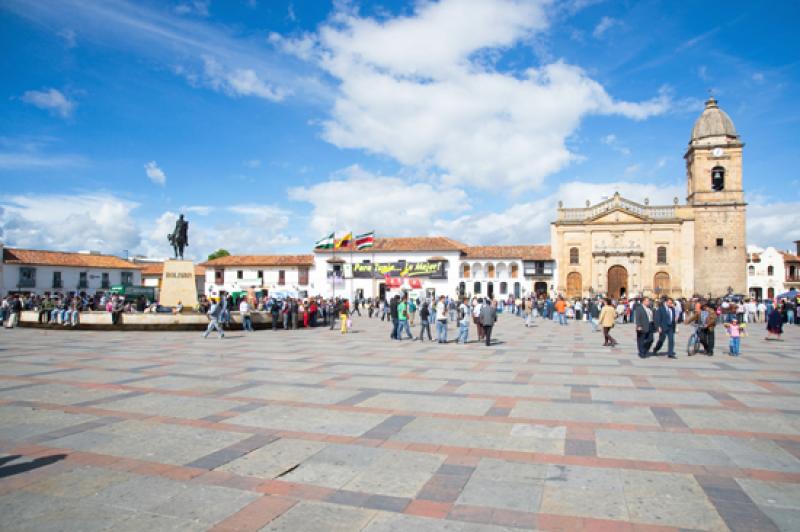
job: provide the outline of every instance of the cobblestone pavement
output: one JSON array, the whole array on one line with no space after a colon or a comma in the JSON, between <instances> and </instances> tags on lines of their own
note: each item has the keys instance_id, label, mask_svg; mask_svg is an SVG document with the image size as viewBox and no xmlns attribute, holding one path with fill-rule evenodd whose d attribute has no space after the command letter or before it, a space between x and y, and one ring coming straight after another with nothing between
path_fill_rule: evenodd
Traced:
<instances>
[{"instance_id":1,"label":"cobblestone pavement","mask_svg":"<svg viewBox=\"0 0 800 532\"><path fill-rule=\"evenodd\" d=\"M327 330L229 332L223 340L185 332L102 332L22 329L0 331L0 527L4 530L309 530L425 531L434 530L800 530L800 329L791 326L783 342L764 342L762 325L754 325L738 359L724 355L724 334L717 332L717 356L637 359L631 325L614 328L620 347L608 349L585 322L562 327L546 321L526 329L517 318L501 315L494 346L389 341L386 323L355 317L356 332L346 336ZM678 345L685 345L687 328L679 332Z\"/></svg>"}]
</instances>

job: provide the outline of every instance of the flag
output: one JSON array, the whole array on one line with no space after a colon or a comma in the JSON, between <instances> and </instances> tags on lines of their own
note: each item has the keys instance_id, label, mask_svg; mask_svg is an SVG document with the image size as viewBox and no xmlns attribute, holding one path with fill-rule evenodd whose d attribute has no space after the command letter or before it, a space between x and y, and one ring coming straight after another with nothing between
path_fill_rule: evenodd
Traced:
<instances>
[{"instance_id":1,"label":"flag","mask_svg":"<svg viewBox=\"0 0 800 532\"><path fill-rule=\"evenodd\" d=\"M335 246L337 250L338 249L344 247L348 247L353 239L353 235L351 231L341 239L337 241Z\"/></svg>"},{"instance_id":2,"label":"flag","mask_svg":"<svg viewBox=\"0 0 800 532\"><path fill-rule=\"evenodd\" d=\"M361 250L368 248L373 247L374 243L374 231L368 233L357 235L355 241L356 249Z\"/></svg>"},{"instance_id":3,"label":"flag","mask_svg":"<svg viewBox=\"0 0 800 532\"><path fill-rule=\"evenodd\" d=\"M332 249L334 246L334 232L329 235L319 240L315 244L315 249Z\"/></svg>"}]
</instances>

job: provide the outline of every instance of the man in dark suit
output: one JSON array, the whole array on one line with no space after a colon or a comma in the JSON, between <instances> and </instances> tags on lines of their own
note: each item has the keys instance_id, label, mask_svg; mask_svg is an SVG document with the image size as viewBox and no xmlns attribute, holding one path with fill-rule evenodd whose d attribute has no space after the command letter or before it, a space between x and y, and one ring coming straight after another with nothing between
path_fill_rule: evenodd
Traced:
<instances>
[{"instance_id":1,"label":"man in dark suit","mask_svg":"<svg viewBox=\"0 0 800 532\"><path fill-rule=\"evenodd\" d=\"M651 346L653 342L654 323L653 312L650 306L650 299L645 297L634 307L634 320L636 328L638 355L641 358L647 358Z\"/></svg>"},{"instance_id":2,"label":"man in dark suit","mask_svg":"<svg viewBox=\"0 0 800 532\"><path fill-rule=\"evenodd\" d=\"M670 298L663 297L662 303L656 311L654 319L657 330L659 334L658 340L653 350L653 354L657 354L663 345L665 338L667 341L668 349L667 356L672 359L676 358L674 350L674 338L676 330L676 312L674 306L674 301Z\"/></svg>"}]
</instances>

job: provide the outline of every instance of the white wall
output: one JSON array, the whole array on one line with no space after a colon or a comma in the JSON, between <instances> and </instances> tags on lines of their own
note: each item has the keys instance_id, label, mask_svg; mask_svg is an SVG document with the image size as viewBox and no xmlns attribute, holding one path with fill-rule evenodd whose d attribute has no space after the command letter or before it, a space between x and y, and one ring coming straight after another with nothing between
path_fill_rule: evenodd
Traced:
<instances>
[{"instance_id":1,"label":"white wall","mask_svg":"<svg viewBox=\"0 0 800 532\"><path fill-rule=\"evenodd\" d=\"M753 288L761 288L762 294L762 298L767 298L769 288L773 288L775 295L785 292L785 268L783 256L779 251L772 247L769 247L761 251L761 249L753 246L748 246L748 253L760 253L760 263L748 262L746 266L747 270L747 290L749 295ZM773 266L773 275L768 275L768 267ZM754 275L750 275L750 266L752 266L754 271Z\"/></svg>"},{"instance_id":2,"label":"white wall","mask_svg":"<svg viewBox=\"0 0 800 532\"><path fill-rule=\"evenodd\" d=\"M142 285L141 273L138 269L132 268L128 270L77 267L71 266L47 266L33 265L3 264L2 289L2 295L17 291L32 292L39 294L46 292L65 292L84 291L88 293L92 293L103 290L102 286L102 273L109 273L109 287L121 284L121 273L124 271L133 273L132 285ZM20 267L31 267L36 269L35 279L36 283L34 288L23 287L18 288L19 274ZM61 272L62 288L53 288L53 272ZM78 288L80 272L87 272L87 288Z\"/></svg>"},{"instance_id":3,"label":"white wall","mask_svg":"<svg viewBox=\"0 0 800 532\"><path fill-rule=\"evenodd\" d=\"M265 288L271 291L307 291L312 292L310 285L299 285L299 274L300 268L296 266L279 266L244 267L232 266L221 268L209 267L205 271L205 291L207 295L217 294L221 289L227 292L236 291L245 291L254 286L258 289ZM223 284L218 286L215 282L215 273L217 269L223 269ZM285 271L285 281L283 285L278 284L280 270ZM309 268L309 283L312 283L313 268ZM260 270L263 274L263 279L257 278ZM242 271L242 279L238 275L238 271Z\"/></svg>"}]
</instances>

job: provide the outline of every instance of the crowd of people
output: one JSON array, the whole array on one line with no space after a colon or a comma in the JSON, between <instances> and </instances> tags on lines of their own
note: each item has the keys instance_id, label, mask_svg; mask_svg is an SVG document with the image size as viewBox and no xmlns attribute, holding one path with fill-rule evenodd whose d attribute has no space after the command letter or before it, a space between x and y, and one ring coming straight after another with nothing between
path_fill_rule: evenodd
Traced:
<instances>
[{"instance_id":1,"label":"crowd of people","mask_svg":"<svg viewBox=\"0 0 800 532\"><path fill-rule=\"evenodd\" d=\"M623 298L618 300L601 297L576 299L539 297L493 299L479 296L468 298L452 298L444 295L434 298L398 294L386 299L304 297L274 297L258 293L231 294L223 292L213 297L201 296L193 311L208 315L209 321L204 337L215 331L222 338L226 328L231 329L233 312L238 312L243 330L254 333L253 313L269 314L271 330L290 330L302 327L327 327L345 334L351 330L353 314L389 322L389 337L393 340L433 341L432 325L439 343L448 343L448 325L456 325L457 331L456 343L469 343L470 329L474 325L478 341L491 345L498 314L504 313L519 317L527 328L540 319L551 320L563 327L573 322L587 322L593 331L602 332L603 346L615 347L619 343L610 333L616 325L631 324L635 327L637 352L641 358L664 353L667 357L676 358L675 334L680 324L693 327L705 355L714 356L717 330L722 330L728 338L728 353L735 356L740 354L740 339L747 334L749 325L766 322L767 340L781 340L784 324L800 324L796 299L764 300L723 298L719 300L659 298ZM110 312L113 324L118 324L122 314L136 312L184 312L183 304L166 308L143 297L130 297L106 292L94 295L75 293L38 296L11 295L2 300L0 318L5 327L15 327L23 310L38 312L38 321L41 325L78 327L82 311Z\"/></svg>"}]
</instances>

